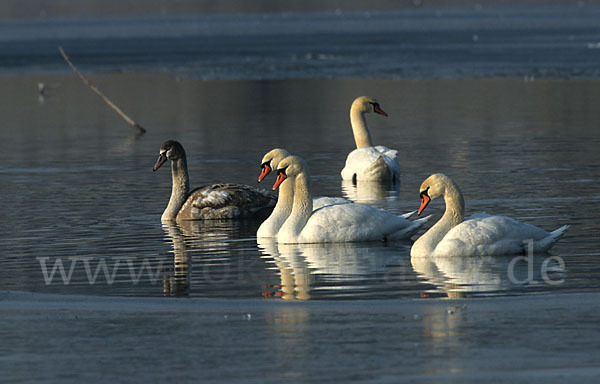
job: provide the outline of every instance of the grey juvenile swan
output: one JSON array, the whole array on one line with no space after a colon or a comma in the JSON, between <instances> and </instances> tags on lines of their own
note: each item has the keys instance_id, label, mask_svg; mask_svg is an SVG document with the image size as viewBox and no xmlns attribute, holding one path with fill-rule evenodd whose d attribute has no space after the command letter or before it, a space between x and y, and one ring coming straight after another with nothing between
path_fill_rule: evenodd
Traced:
<instances>
[{"instance_id":1,"label":"grey juvenile swan","mask_svg":"<svg viewBox=\"0 0 600 384\"><path fill-rule=\"evenodd\" d=\"M270 214L276 202L276 198L273 193L241 184L216 184L200 187L190 191L186 155L183 147L178 141L168 140L161 146L158 159L153 169L154 172L163 165L167 160L171 160L172 168L172 193L168 204L161 217L161 221L180 220L232 219L237 218L264 218Z\"/></svg>"}]
</instances>

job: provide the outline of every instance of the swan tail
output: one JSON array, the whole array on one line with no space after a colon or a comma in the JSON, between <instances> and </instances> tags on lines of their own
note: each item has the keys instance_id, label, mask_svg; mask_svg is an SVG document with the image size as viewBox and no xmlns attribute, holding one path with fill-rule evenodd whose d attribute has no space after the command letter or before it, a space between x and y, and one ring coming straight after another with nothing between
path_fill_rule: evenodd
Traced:
<instances>
[{"instance_id":1,"label":"swan tail","mask_svg":"<svg viewBox=\"0 0 600 384\"><path fill-rule=\"evenodd\" d=\"M565 232L569 229L570 225L565 225L553 231L546 237L536 242L534 246L534 252L545 252L549 250L556 242L559 238L563 236Z\"/></svg>"},{"instance_id":2,"label":"swan tail","mask_svg":"<svg viewBox=\"0 0 600 384\"><path fill-rule=\"evenodd\" d=\"M428 215L428 216L412 221L410 225L397 231L390 234L385 238L390 241L397 240L403 240L408 239L414 235L433 215Z\"/></svg>"},{"instance_id":3,"label":"swan tail","mask_svg":"<svg viewBox=\"0 0 600 384\"><path fill-rule=\"evenodd\" d=\"M362 177L358 177L366 180L380 180L391 179L391 173L389 168L383 157L379 156L375 162L374 162L367 168L362 172Z\"/></svg>"}]
</instances>

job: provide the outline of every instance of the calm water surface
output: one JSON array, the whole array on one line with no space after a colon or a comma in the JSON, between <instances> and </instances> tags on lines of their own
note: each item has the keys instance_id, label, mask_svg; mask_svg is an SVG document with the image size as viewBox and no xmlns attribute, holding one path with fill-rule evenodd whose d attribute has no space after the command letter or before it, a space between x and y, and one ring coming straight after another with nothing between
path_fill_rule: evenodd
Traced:
<instances>
[{"instance_id":1,"label":"calm water surface","mask_svg":"<svg viewBox=\"0 0 600 384\"><path fill-rule=\"evenodd\" d=\"M113 100L149 130L137 139L126 125L73 77L60 75L0 77L0 108L3 155L0 170L4 216L0 224L0 289L77 294L143 296L266 297L273 299L319 299L453 297L600 290L600 186L599 82L595 80L333 80L223 81L179 80L167 75L118 74L90 76ZM173 138L182 142L187 151L192 186L224 181L256 185L261 155L277 145L308 159L316 195L344 196L401 214L419 207L418 185L432 172L443 172L454 178L464 191L468 214L484 211L504 215L551 230L568 223L572 227L548 255L535 255L529 263L509 257L410 260L410 243L284 246L256 241L257 221L215 221L163 226L159 218L170 196L170 168L150 171L163 141ZM338 174L353 143L347 112L354 97L363 94L375 95L390 117L367 116L375 142L398 149L403 172L399 188L342 184ZM435 201L428 209L436 221L444 210L443 203ZM54 85L45 97L37 97L38 81ZM263 187L268 188L275 180L270 176Z\"/></svg>"},{"instance_id":2,"label":"calm water surface","mask_svg":"<svg viewBox=\"0 0 600 384\"><path fill-rule=\"evenodd\" d=\"M379 12L284 13L168 16L156 17L121 17L94 19L72 19L0 20L0 73L51 73L68 71L56 48L61 44L83 71L151 71L205 79L371 78L443 77L450 78L503 76L522 77L598 78L600 74L597 63L600 59L600 5L580 1L548 6L477 6L457 8L426 8Z\"/></svg>"}]
</instances>

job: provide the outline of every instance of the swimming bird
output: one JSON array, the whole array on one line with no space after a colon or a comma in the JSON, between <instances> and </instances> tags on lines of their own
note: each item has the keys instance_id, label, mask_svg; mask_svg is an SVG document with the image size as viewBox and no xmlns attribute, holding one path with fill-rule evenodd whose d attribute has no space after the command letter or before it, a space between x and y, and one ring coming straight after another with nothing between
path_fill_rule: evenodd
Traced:
<instances>
[{"instance_id":1,"label":"swimming bird","mask_svg":"<svg viewBox=\"0 0 600 384\"><path fill-rule=\"evenodd\" d=\"M351 105L350 114L351 124L357 149L353 150L348 156L346 160L345 166L341 172L342 179L356 182L362 180L399 182L400 178L400 168L397 156L397 151L384 146L373 146L371 136L366 123L365 114L372 112L385 116L389 116L381 108L378 102L373 98L362 96L355 99Z\"/></svg>"},{"instance_id":2,"label":"swimming bird","mask_svg":"<svg viewBox=\"0 0 600 384\"><path fill-rule=\"evenodd\" d=\"M293 188L292 184L287 183L279 188L279 196L274 209L270 216L261 224L257 232L257 237L262 238L275 237L280 228L291 213L293 202ZM258 179L259 184L273 169L277 169L279 162L291 154L286 150L279 148L275 148L264 155L261 164L261 173ZM352 203L351 201L343 198L318 197L313 199L313 209L317 209L326 205L337 204L345 204Z\"/></svg>"},{"instance_id":3,"label":"swimming bird","mask_svg":"<svg viewBox=\"0 0 600 384\"><path fill-rule=\"evenodd\" d=\"M276 202L275 196L271 192L244 185L227 183L223 184L216 184L200 187L190 191L186 154L183 147L178 141L168 140L160 148L158 159L152 171L158 170L167 160L171 160L172 180L172 193L168 204L161 217L161 221L178 220L235 219L233 218L263 218L270 214Z\"/></svg>"},{"instance_id":4,"label":"swimming bird","mask_svg":"<svg viewBox=\"0 0 600 384\"><path fill-rule=\"evenodd\" d=\"M430 217L414 221L410 221L405 217L410 216L412 212L404 216L396 216L386 211L362 204L357 203L328 205L313 211L313 206L309 170L304 160L296 156L288 156L279 163L277 171L277 179L273 189L283 184L292 185L293 197L293 204L291 213L277 234L277 242L282 243L317 243L340 242L378 241L409 239ZM279 198L282 198L281 191Z\"/></svg>"},{"instance_id":5,"label":"swimming bird","mask_svg":"<svg viewBox=\"0 0 600 384\"><path fill-rule=\"evenodd\" d=\"M503 216L494 216L483 213L474 215L464 220L464 201L463 196L457 184L448 177L442 174L433 174L422 183L420 189L421 204L418 212L419 216L430 202L438 197L443 196L446 206L445 212L441 219L424 234L416 240L411 249L411 256L484 256L522 254L528 249L527 240L532 240L532 251L537 252L547 252L570 226L565 225L551 232L546 231L538 227Z\"/></svg>"}]
</instances>

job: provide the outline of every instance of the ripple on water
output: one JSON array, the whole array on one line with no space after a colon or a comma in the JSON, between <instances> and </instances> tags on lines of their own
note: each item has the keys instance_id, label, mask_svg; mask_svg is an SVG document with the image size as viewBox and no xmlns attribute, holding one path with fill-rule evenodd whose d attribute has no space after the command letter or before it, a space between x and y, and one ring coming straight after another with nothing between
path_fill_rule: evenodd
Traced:
<instances>
[{"instance_id":1,"label":"ripple on water","mask_svg":"<svg viewBox=\"0 0 600 384\"><path fill-rule=\"evenodd\" d=\"M79 294L141 296L258 297L293 300L322 299L464 297L600 290L600 266L598 228L600 205L599 175L596 130L600 115L595 107L600 87L581 82L542 80L526 84L516 80L350 80L257 82L179 81L166 77L153 77L151 90L146 76L129 74L100 76L106 87L118 89L134 110L145 110L149 123L160 126L115 155L110 149L121 145L126 135L122 126L101 120L91 124L86 116L75 122L62 106L75 110L92 108L87 90L65 76L60 79L72 93L57 93L54 108L31 106L29 119L46 121L66 132L59 136L6 110L7 125L0 128L3 135L10 126L23 126L19 133L6 134L5 144L26 142L35 137L37 145L21 145L22 151L3 160L0 177L3 188L4 217L0 224L0 289ZM306 157L313 172L314 195L347 197L401 214L418 208L418 186L431 172L446 172L458 182L465 196L467 215L483 211L512 217L548 230L570 223L571 227L550 254L527 258L410 259L410 243L389 243L287 246L258 243L254 237L259 223L248 221L220 221L185 223L178 226L162 226L159 221L171 189L169 172L151 172L158 146L172 136L186 142L192 187L219 181L237 181L255 186L260 159L268 147L285 146ZM400 186L344 185L338 173L353 142L347 119L348 101L339 94L375 93L391 118L368 117L374 139L398 149L402 170ZM32 102L23 90L23 81L7 80L0 92L26 106ZM193 100L216 100L210 105L136 97L137 92L188 96ZM435 219L443 212L443 203L436 201L429 206ZM558 106L547 94L569 94ZM264 98L247 98L242 94L263 94ZM214 127L226 129L227 141ZM59 155L47 148L61 148ZM556 126L568 121L568 127Z\"/></svg>"}]
</instances>

